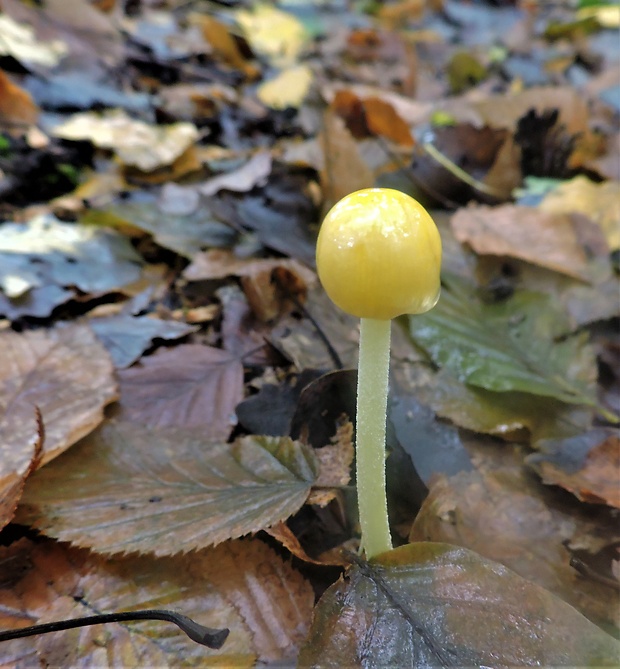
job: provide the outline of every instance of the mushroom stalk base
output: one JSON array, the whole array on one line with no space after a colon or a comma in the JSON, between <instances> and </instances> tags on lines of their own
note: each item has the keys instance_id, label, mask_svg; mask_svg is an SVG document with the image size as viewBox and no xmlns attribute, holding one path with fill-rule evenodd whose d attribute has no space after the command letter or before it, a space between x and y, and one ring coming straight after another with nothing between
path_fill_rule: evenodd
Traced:
<instances>
[{"instance_id":1,"label":"mushroom stalk base","mask_svg":"<svg viewBox=\"0 0 620 669\"><path fill-rule=\"evenodd\" d=\"M391 325L391 321L363 318L361 321L357 397L356 442L356 468L358 503L362 537L362 546L368 559L392 548L388 519L385 472L385 446Z\"/></svg>"}]
</instances>

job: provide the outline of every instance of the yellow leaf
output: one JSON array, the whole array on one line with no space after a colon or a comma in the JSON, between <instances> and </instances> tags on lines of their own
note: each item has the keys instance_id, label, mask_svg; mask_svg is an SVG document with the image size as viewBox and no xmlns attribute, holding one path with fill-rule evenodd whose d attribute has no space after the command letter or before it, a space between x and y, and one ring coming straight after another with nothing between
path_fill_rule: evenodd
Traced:
<instances>
[{"instance_id":1,"label":"yellow leaf","mask_svg":"<svg viewBox=\"0 0 620 669\"><path fill-rule=\"evenodd\" d=\"M255 52L269 59L272 64L284 67L294 64L307 39L307 34L302 24L292 15L269 5L259 5L252 10L241 10L236 13L236 19L244 32L244 36Z\"/></svg>"},{"instance_id":2,"label":"yellow leaf","mask_svg":"<svg viewBox=\"0 0 620 669\"><path fill-rule=\"evenodd\" d=\"M539 207L543 211L551 213L580 213L587 216L601 227L611 250L620 249L620 202L618 195L620 184L616 181L609 181L597 184L582 176L578 176L560 186L546 196Z\"/></svg>"},{"instance_id":3,"label":"yellow leaf","mask_svg":"<svg viewBox=\"0 0 620 669\"><path fill-rule=\"evenodd\" d=\"M284 109L288 107L299 107L307 94L313 79L313 74L311 69L305 65L299 65L294 67L284 70L274 78L263 83L258 89L257 94L259 99L266 105L274 109Z\"/></svg>"}]
</instances>

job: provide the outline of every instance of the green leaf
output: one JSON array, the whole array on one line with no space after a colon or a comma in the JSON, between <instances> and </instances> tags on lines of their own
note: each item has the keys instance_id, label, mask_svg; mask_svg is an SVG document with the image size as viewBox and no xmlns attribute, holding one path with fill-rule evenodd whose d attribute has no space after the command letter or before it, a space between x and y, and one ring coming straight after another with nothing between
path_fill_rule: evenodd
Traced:
<instances>
[{"instance_id":1,"label":"green leaf","mask_svg":"<svg viewBox=\"0 0 620 669\"><path fill-rule=\"evenodd\" d=\"M233 443L209 443L197 433L178 429L156 430L132 424L110 422L81 442L54 463L38 471L29 479L18 513L20 522L34 526L47 535L107 554L137 551L168 555L205 547L263 529L287 518L302 506L318 473L313 451L290 438L244 437Z\"/></svg>"},{"instance_id":2,"label":"green leaf","mask_svg":"<svg viewBox=\"0 0 620 669\"><path fill-rule=\"evenodd\" d=\"M616 666L620 655L620 644L550 592L520 577L513 572L468 550L444 544L426 542L411 544L383 554L370 564L361 563L349 572L347 580L336 583L322 597L315 611L310 635L299 656L299 666L328 667L437 667L485 666L496 667L525 666Z\"/></svg>"},{"instance_id":3,"label":"green leaf","mask_svg":"<svg viewBox=\"0 0 620 669\"><path fill-rule=\"evenodd\" d=\"M471 288L450 279L437 306L426 314L409 317L410 331L415 343L421 347L438 366L448 369L462 382L496 392L516 391L554 398L566 403L596 405L593 383L596 372L594 354L586 344L584 336L575 336L556 342L555 337L568 330L566 313L547 296L536 292L518 291L510 299L494 304L484 304Z\"/></svg>"}]
</instances>

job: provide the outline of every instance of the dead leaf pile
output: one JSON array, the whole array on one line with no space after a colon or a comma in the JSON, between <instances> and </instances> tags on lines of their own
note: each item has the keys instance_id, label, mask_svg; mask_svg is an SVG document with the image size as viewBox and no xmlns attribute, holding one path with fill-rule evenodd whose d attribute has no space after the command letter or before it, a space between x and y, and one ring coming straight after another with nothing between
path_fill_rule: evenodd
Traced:
<instances>
[{"instance_id":1,"label":"dead leaf pile","mask_svg":"<svg viewBox=\"0 0 620 669\"><path fill-rule=\"evenodd\" d=\"M203 3L102 0L1 1L0 28L0 631L100 613L168 607L230 634L221 650L206 649L163 622L114 623L0 642L1 666L352 666L616 666L618 658L620 459L620 266L618 9L606 3L519 3L406 0L383 3ZM441 300L431 312L394 323L386 482L395 549L370 563L359 560L355 483L352 479L358 322L330 303L315 274L315 241L322 216L341 196L372 186L400 189L428 207L439 227L444 251Z\"/></svg>"}]
</instances>

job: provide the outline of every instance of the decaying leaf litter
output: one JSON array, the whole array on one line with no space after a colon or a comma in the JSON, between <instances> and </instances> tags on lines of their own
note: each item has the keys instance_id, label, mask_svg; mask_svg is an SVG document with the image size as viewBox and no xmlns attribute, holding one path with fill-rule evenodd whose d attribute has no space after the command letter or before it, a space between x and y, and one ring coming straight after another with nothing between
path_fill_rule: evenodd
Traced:
<instances>
[{"instance_id":1,"label":"decaying leaf litter","mask_svg":"<svg viewBox=\"0 0 620 669\"><path fill-rule=\"evenodd\" d=\"M205 649L162 623L117 624L0 643L0 664L26 667L37 663L100 666L251 665L258 662L328 666L433 666L608 663L617 660L619 568L619 382L620 122L617 6L600 3L470 3L418 0L352 7L344 3L45 2L38 5L2 0L0 18L0 409L1 628L8 629L102 611L169 607L232 633L220 651ZM359 563L342 572L356 551L355 489L351 480L357 323L327 300L314 273L314 244L321 217L342 195L374 185L403 189L431 209L444 241L443 296L434 311L395 323L388 433L388 492L394 541L403 547L372 565Z\"/></svg>"}]
</instances>

